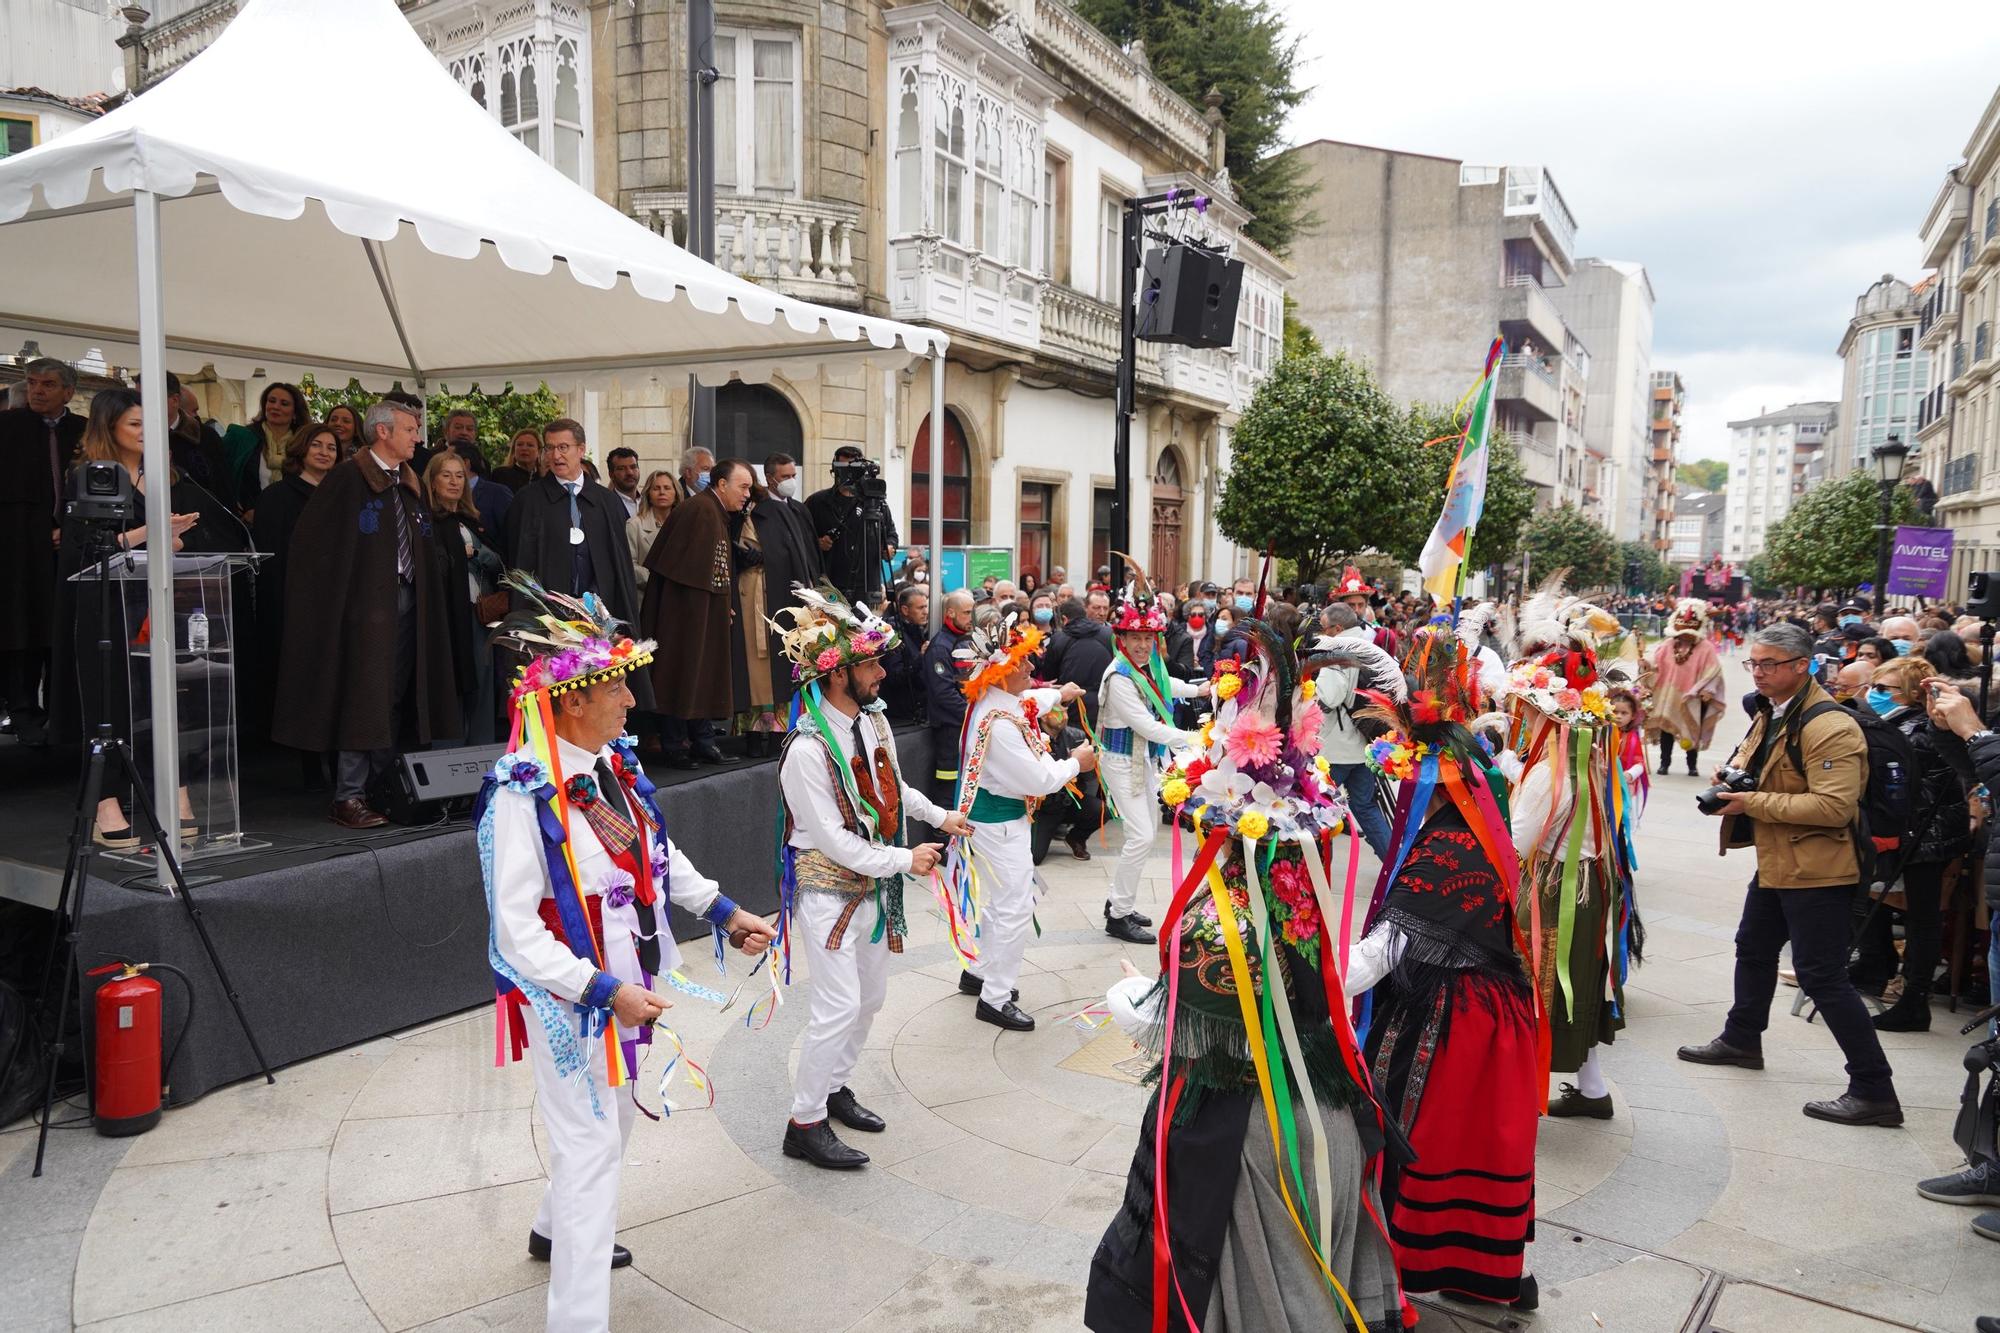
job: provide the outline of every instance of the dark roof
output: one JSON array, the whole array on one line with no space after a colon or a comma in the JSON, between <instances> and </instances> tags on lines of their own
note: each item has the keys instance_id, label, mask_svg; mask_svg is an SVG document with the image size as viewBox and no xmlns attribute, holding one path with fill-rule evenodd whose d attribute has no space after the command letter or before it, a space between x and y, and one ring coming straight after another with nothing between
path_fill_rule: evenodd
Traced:
<instances>
[{"instance_id":1,"label":"dark roof","mask_svg":"<svg viewBox=\"0 0 2000 1333\"><path fill-rule=\"evenodd\" d=\"M1675 516L1705 516L1726 505L1726 496L1719 492L1713 492L1677 498L1675 509Z\"/></svg>"},{"instance_id":2,"label":"dark roof","mask_svg":"<svg viewBox=\"0 0 2000 1333\"><path fill-rule=\"evenodd\" d=\"M22 86L9 89L0 89L0 98L12 98L44 102L62 106L82 114L93 116L103 115L110 95L102 93L94 93L78 98L67 97L33 86Z\"/></svg>"},{"instance_id":3,"label":"dark roof","mask_svg":"<svg viewBox=\"0 0 2000 1333\"><path fill-rule=\"evenodd\" d=\"M1755 426L1766 426L1820 422L1832 423L1838 414L1838 404L1830 401L1811 401L1792 404L1773 412L1748 419L1726 423L1730 429Z\"/></svg>"}]
</instances>

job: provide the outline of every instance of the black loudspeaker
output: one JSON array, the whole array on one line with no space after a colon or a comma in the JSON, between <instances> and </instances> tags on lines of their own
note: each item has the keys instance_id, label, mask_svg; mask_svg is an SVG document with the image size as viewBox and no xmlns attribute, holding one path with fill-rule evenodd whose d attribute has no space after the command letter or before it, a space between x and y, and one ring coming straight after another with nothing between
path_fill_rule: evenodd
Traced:
<instances>
[{"instance_id":1,"label":"black loudspeaker","mask_svg":"<svg viewBox=\"0 0 2000 1333\"><path fill-rule=\"evenodd\" d=\"M1144 258L1135 333L1140 340L1200 347L1229 347L1233 342L1244 267L1243 262L1207 248L1187 243L1176 243L1149 251Z\"/></svg>"},{"instance_id":2,"label":"black loudspeaker","mask_svg":"<svg viewBox=\"0 0 2000 1333\"><path fill-rule=\"evenodd\" d=\"M393 822L405 825L433 824L454 814L468 813L485 776L506 752L504 744L409 752L399 755L397 765L369 792L375 807Z\"/></svg>"},{"instance_id":3,"label":"black loudspeaker","mask_svg":"<svg viewBox=\"0 0 2000 1333\"><path fill-rule=\"evenodd\" d=\"M1964 613L1986 620L2000 620L2000 579L1994 571L1973 571L1968 576L1968 597Z\"/></svg>"}]
</instances>

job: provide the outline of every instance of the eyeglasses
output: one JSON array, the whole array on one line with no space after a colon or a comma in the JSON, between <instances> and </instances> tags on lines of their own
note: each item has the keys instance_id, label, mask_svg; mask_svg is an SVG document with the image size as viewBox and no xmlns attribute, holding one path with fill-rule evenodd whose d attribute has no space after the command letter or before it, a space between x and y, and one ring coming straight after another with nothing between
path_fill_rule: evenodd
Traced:
<instances>
[{"instance_id":1,"label":"eyeglasses","mask_svg":"<svg viewBox=\"0 0 2000 1333\"><path fill-rule=\"evenodd\" d=\"M1804 657L1794 657L1786 659L1750 659L1747 663L1748 668L1753 675L1762 674L1780 667L1803 661Z\"/></svg>"}]
</instances>

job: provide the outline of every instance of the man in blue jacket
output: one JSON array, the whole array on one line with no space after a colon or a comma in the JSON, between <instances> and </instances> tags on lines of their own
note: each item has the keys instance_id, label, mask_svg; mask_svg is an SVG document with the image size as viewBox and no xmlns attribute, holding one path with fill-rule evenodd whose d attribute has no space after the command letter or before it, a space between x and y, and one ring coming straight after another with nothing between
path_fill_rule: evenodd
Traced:
<instances>
[{"instance_id":1,"label":"man in blue jacket","mask_svg":"<svg viewBox=\"0 0 2000 1333\"><path fill-rule=\"evenodd\" d=\"M929 795L935 803L946 809L957 809L961 733L968 703L960 687L962 676L952 657L970 630L974 603L970 592L961 588L945 595L940 628L925 650L920 675L926 717L930 725L933 761Z\"/></svg>"}]
</instances>

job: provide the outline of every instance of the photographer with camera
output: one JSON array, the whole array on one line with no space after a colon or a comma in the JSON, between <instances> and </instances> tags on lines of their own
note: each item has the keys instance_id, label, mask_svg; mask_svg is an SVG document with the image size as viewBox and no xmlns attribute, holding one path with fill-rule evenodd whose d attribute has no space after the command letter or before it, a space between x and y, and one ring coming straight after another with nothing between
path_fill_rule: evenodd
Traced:
<instances>
[{"instance_id":1,"label":"photographer with camera","mask_svg":"<svg viewBox=\"0 0 2000 1333\"><path fill-rule=\"evenodd\" d=\"M886 487L878 464L866 458L860 448L846 444L835 450L832 466L833 485L809 496L805 502L811 515L826 574L844 596L875 609L881 599L884 585L883 562L892 559L900 539L886 500Z\"/></svg>"},{"instance_id":2,"label":"photographer with camera","mask_svg":"<svg viewBox=\"0 0 2000 1333\"><path fill-rule=\"evenodd\" d=\"M1762 1070L1761 1039L1775 992L1780 950L1789 938L1798 983L1819 1009L1845 1056L1849 1087L1841 1097L1806 1104L1805 1115L1842 1124L1897 1126L1904 1118L1876 1031L1847 971L1854 898L1864 877L1862 801L1869 777L1867 743L1854 716L1811 680L1813 638L1799 626L1780 623L1759 632L1750 645L1747 662L1758 697L1749 733L1697 802L1704 813L1721 816L1720 850L1754 845L1757 861L1736 937L1734 1001L1719 1037L1704 1045L1679 1048L1679 1058L1696 1063Z\"/></svg>"}]
</instances>

